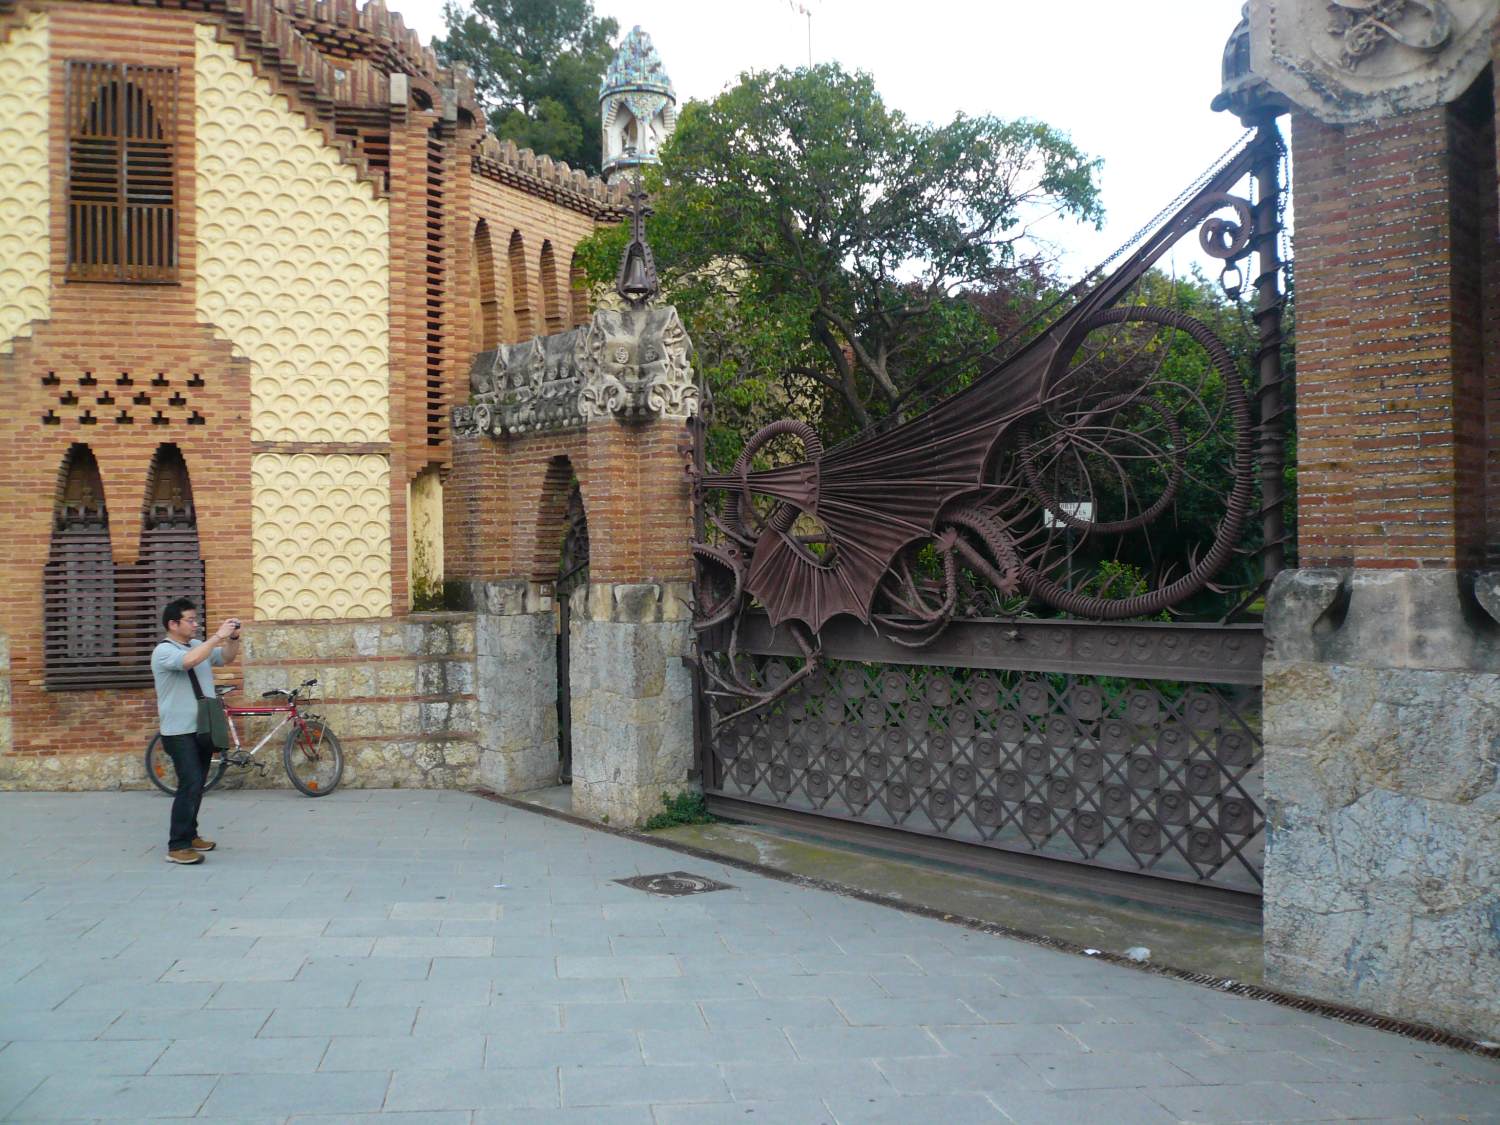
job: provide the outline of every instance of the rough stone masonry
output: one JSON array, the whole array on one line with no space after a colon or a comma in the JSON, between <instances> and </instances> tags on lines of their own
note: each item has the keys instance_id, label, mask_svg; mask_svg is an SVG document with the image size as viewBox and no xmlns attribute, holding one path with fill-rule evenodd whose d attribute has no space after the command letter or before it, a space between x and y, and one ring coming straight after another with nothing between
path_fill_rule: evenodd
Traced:
<instances>
[{"instance_id":1,"label":"rough stone masonry","mask_svg":"<svg viewBox=\"0 0 1500 1125\"><path fill-rule=\"evenodd\" d=\"M1493 75L1500 1L1396 5L1379 20L1355 3L1255 0L1248 5L1251 68L1292 111L1297 299L1298 542L1301 568L1278 576L1268 595L1264 714L1268 828L1264 907L1267 981L1286 989L1453 1029L1483 1039L1500 1039L1500 586L1494 567L1500 558L1500 257Z\"/></svg>"}]
</instances>

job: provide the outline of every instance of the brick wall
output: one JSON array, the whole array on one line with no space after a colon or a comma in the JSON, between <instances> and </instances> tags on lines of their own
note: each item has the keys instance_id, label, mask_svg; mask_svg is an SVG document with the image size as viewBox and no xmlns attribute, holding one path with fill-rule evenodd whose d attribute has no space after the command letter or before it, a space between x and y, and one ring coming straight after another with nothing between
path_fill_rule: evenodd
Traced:
<instances>
[{"instance_id":1,"label":"brick wall","mask_svg":"<svg viewBox=\"0 0 1500 1125\"><path fill-rule=\"evenodd\" d=\"M391 438L393 501L399 484L402 500L392 511L392 600L394 612L401 613L410 607L408 581L406 487L428 462L423 418L426 338L424 267L426 254L424 185L426 176L426 136L434 114L411 113L392 117L390 146L392 267L391 286L391 350L392 384Z\"/></svg>"},{"instance_id":2,"label":"brick wall","mask_svg":"<svg viewBox=\"0 0 1500 1125\"><path fill-rule=\"evenodd\" d=\"M160 442L174 442L183 452L199 507L199 534L206 565L208 603L214 616L249 611L251 592L249 370L209 328L196 322L192 284L140 286L65 282L65 208L51 210L51 316L0 360L0 378L10 407L0 417L0 525L6 529L8 549L0 559L0 629L10 640L12 751L24 755L53 755L142 746L155 725L154 699L150 690L47 692L41 688L41 583L62 459L75 441L89 445L97 458L110 516L115 562L132 563L138 555L148 469ZM71 3L49 8L51 160L59 175L65 164L63 64L69 55L179 66L184 104L192 106L194 19L191 15ZM179 259L182 277L191 279L195 260L193 137L190 111L177 138Z\"/></svg>"},{"instance_id":3,"label":"brick wall","mask_svg":"<svg viewBox=\"0 0 1500 1125\"><path fill-rule=\"evenodd\" d=\"M49 31L50 307L46 319L31 322L0 361L7 408L0 420L0 523L8 548L0 562L0 649L9 652L0 687L0 777L48 759L72 758L72 765L42 772L58 780L107 776L110 761L136 755L156 726L150 690L46 692L42 688L41 580L63 456L75 441L89 445L98 461L110 514L114 558L124 564L137 558L148 468L160 443L173 442L182 450L196 497L210 617L252 613L251 460L255 452L377 454L389 457L392 613L407 613L407 489L424 468L450 469L446 425L437 444L428 442L425 194L429 133L436 127L442 137L443 203L440 373L448 402L466 396L470 329L468 256L476 217L487 217L502 255L511 231L521 231L533 300L539 284L541 244L550 239L558 265L557 307L566 307L567 268L574 246L595 227L593 214L471 173L474 122L443 122L438 112L390 110L391 292L390 440L334 448L327 443L250 442L250 366L195 315L194 28L204 21L223 22L220 36L311 121L329 122L329 105L303 103L301 86L267 61L266 47L244 45L231 15L79 1L46 4ZM183 109L177 147L179 284L146 286L66 283L62 176L65 165L63 60L69 56L179 66ZM515 552L509 522L497 534L488 525L492 489L509 478L535 496L545 461L566 448L523 454L514 467L475 456L457 470L445 517L454 557L471 571L508 574ZM384 192L383 176L358 156L381 131L379 112L366 106L357 117L362 136L339 156ZM0 18L0 37L18 27L30 3ZM440 94L428 81L413 77L412 87ZM366 704L351 697L351 713Z\"/></svg>"},{"instance_id":4,"label":"brick wall","mask_svg":"<svg viewBox=\"0 0 1500 1125\"><path fill-rule=\"evenodd\" d=\"M543 309L550 309L566 328L573 322L569 275L575 247L596 229L594 216L527 193L478 173L472 176L468 236L470 249L476 224L483 218L488 225L498 303L505 314L500 317L502 342L513 342L549 331L543 320ZM517 317L517 286L512 284L510 248L517 234L523 247L525 286L524 315ZM544 291L541 259L543 243L550 243L555 264L549 291Z\"/></svg>"},{"instance_id":5,"label":"brick wall","mask_svg":"<svg viewBox=\"0 0 1500 1125\"><path fill-rule=\"evenodd\" d=\"M691 505L681 446L688 438L682 421L661 420L629 425L603 418L577 430L500 439L477 437L455 441L454 470L445 489L446 577L452 580L489 581L519 577L547 583L556 577L562 539L569 470L579 479L590 533L590 581L624 583L679 580L690 576Z\"/></svg>"},{"instance_id":6,"label":"brick wall","mask_svg":"<svg viewBox=\"0 0 1500 1125\"><path fill-rule=\"evenodd\" d=\"M1298 294L1299 555L1304 566L1343 565L1392 568L1474 567L1498 549L1490 482L1500 477L1484 436L1496 409L1494 172L1492 128L1473 107L1488 104L1486 89L1461 104L1358 125L1328 126L1299 113L1293 120Z\"/></svg>"}]
</instances>

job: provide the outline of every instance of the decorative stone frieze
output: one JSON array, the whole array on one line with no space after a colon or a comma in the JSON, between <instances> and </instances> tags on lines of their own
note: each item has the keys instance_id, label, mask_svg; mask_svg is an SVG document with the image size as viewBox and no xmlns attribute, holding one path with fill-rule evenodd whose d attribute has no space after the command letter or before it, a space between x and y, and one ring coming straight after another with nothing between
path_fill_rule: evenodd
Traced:
<instances>
[{"instance_id":1,"label":"decorative stone frieze","mask_svg":"<svg viewBox=\"0 0 1500 1125\"><path fill-rule=\"evenodd\" d=\"M626 422L654 417L685 419L698 414L699 394L691 362L691 343L675 308L641 306L617 310L598 310L587 326L479 353L470 369L471 403L453 408L453 424L455 436L494 435L505 436L578 427L592 419L613 417Z\"/></svg>"},{"instance_id":2,"label":"decorative stone frieze","mask_svg":"<svg viewBox=\"0 0 1500 1125\"><path fill-rule=\"evenodd\" d=\"M1491 34L1500 10L1500 0L1254 0L1250 6L1250 52L1253 71L1280 92L1324 122L1337 123L1364 121L1443 104L1456 98L1475 80L1491 58Z\"/></svg>"},{"instance_id":3,"label":"decorative stone frieze","mask_svg":"<svg viewBox=\"0 0 1500 1125\"><path fill-rule=\"evenodd\" d=\"M674 306L660 308L641 307L597 312L579 347L579 366L584 381L579 394L579 408L586 418L612 416L625 419L652 416L683 419L697 415L700 399L691 364L691 344Z\"/></svg>"}]
</instances>

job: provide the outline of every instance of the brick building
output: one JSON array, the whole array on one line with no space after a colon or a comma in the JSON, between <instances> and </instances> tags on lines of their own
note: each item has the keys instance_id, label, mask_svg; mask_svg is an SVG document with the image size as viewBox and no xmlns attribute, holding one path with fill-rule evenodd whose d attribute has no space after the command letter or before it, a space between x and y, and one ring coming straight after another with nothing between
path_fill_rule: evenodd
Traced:
<instances>
[{"instance_id":1,"label":"brick building","mask_svg":"<svg viewBox=\"0 0 1500 1125\"><path fill-rule=\"evenodd\" d=\"M488 517L465 509L454 485L450 409L466 400L473 353L581 324L591 315L573 255L583 237L621 216L622 190L488 136L465 75L448 71L379 0L206 0L189 4L0 0L0 369L8 407L0 424L0 499L7 550L0 564L0 787L89 787L138 782L140 751L156 726L145 653L158 634L160 605L184 589L202 589L211 623L232 612L250 621L243 676L249 692L319 674L324 705L350 752L346 783L467 784L477 767L479 727L473 617L411 612L446 577L490 578L452 521ZM540 503L553 450L539 460L531 503Z\"/></svg>"}]
</instances>

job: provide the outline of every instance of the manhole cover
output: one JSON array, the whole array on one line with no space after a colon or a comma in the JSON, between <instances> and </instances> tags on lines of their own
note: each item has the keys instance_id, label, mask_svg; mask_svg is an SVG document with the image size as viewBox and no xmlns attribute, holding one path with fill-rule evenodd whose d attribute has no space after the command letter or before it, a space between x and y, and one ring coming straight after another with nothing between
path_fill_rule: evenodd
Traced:
<instances>
[{"instance_id":1,"label":"manhole cover","mask_svg":"<svg viewBox=\"0 0 1500 1125\"><path fill-rule=\"evenodd\" d=\"M659 874L639 876L615 880L619 884L660 896L676 897L735 888L730 885L709 878L680 871Z\"/></svg>"}]
</instances>

